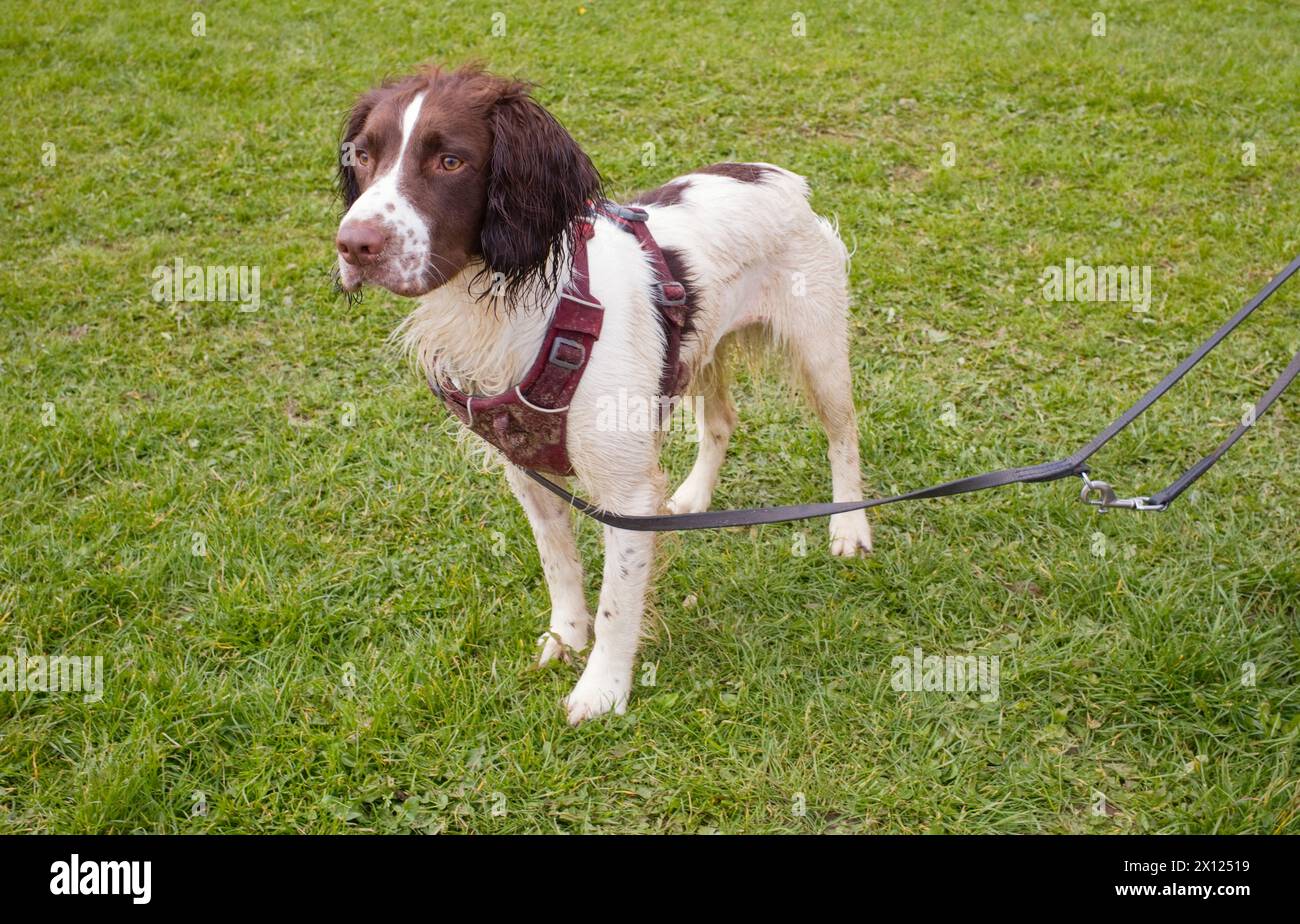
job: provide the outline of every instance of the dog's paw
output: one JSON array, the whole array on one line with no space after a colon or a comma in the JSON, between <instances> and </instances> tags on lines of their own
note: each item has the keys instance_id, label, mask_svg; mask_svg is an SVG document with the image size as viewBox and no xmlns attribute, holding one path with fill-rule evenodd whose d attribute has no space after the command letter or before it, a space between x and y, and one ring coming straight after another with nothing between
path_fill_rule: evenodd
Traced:
<instances>
[{"instance_id":1,"label":"dog's paw","mask_svg":"<svg viewBox=\"0 0 1300 924\"><path fill-rule=\"evenodd\" d=\"M538 642L540 650L536 666L540 668L556 660L566 663L572 663L572 649L561 640L548 632L539 637Z\"/></svg>"},{"instance_id":2,"label":"dog's paw","mask_svg":"<svg viewBox=\"0 0 1300 924\"><path fill-rule=\"evenodd\" d=\"M540 636L537 643L540 649L537 665L540 669L553 661L559 660L567 664L573 664L573 654L586 648L586 636L578 637L576 633L571 635L567 638L552 629Z\"/></svg>"},{"instance_id":3,"label":"dog's paw","mask_svg":"<svg viewBox=\"0 0 1300 924\"><path fill-rule=\"evenodd\" d=\"M711 502L711 492L698 483L693 483L690 477L680 485L667 502L667 510L672 514L696 513L707 511Z\"/></svg>"},{"instance_id":4,"label":"dog's paw","mask_svg":"<svg viewBox=\"0 0 1300 924\"><path fill-rule=\"evenodd\" d=\"M830 522L831 552L833 556L849 558L868 555L873 551L873 542L872 529L864 511L850 511L852 512L833 515Z\"/></svg>"},{"instance_id":5,"label":"dog's paw","mask_svg":"<svg viewBox=\"0 0 1300 924\"><path fill-rule=\"evenodd\" d=\"M575 726L589 719L595 718L612 710L618 716L626 713L630 688L630 677L616 677L603 671L593 672L589 666L564 702L568 723Z\"/></svg>"}]
</instances>

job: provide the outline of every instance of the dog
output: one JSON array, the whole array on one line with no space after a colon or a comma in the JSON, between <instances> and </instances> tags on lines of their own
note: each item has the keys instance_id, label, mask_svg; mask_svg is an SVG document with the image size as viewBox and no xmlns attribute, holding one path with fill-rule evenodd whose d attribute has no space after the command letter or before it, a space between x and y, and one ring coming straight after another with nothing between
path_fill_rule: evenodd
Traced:
<instances>
[{"instance_id":1,"label":"dog","mask_svg":"<svg viewBox=\"0 0 1300 924\"><path fill-rule=\"evenodd\" d=\"M706 511L738 416L729 395L728 359L752 340L783 353L827 434L834 501L862 499L858 436L848 352L848 254L833 223L813 212L805 179L769 163L723 163L689 172L634 199L675 277L686 285L689 322L680 357L697 410L698 453L688 477L670 496L659 458L663 427L602 428L597 419L611 395L658 397L667 341L652 295L652 270L636 239L601 217L593 218L587 247L589 289L603 307L603 327L569 406L565 446L579 487L597 506L626 516ZM602 177L572 137L532 96L532 85L472 66L451 70L429 68L362 94L345 123L338 175L345 210L336 236L338 285L349 294L368 284L417 301L396 334L432 380L453 381L468 393L495 395L513 387L533 365L561 291L570 280L578 223L602 197ZM603 581L592 626L568 505L506 460L505 479L530 519L551 601L550 629L539 641L541 666L585 649L595 632L585 668L563 704L570 724L627 709L655 543L654 533L604 528ZM851 557L872 551L872 532L864 510L834 515L829 522L832 555Z\"/></svg>"}]
</instances>

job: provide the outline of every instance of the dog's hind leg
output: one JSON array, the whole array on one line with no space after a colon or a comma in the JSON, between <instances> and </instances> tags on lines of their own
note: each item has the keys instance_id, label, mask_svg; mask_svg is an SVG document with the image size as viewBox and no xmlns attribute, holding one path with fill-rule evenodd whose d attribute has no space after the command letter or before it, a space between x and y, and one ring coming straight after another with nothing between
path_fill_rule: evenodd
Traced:
<instances>
[{"instance_id":1,"label":"dog's hind leg","mask_svg":"<svg viewBox=\"0 0 1300 924\"><path fill-rule=\"evenodd\" d=\"M799 277L801 285L783 299L782 310L775 316L777 339L788 350L798 377L827 434L834 502L848 502L862 500L861 464L848 344L848 295L846 274L836 266L843 248L830 225L822 221L819 230L824 242L803 266L814 268ZM849 557L872 552L873 545L872 531L864 510L832 515L829 525L832 555Z\"/></svg>"},{"instance_id":2,"label":"dog's hind leg","mask_svg":"<svg viewBox=\"0 0 1300 924\"><path fill-rule=\"evenodd\" d=\"M539 640L541 647L539 666L558 657L568 662L570 651L584 649L587 644L591 619L585 603L583 572L574 537L569 505L533 481L518 467L507 463L505 467L508 483L526 513L532 527L551 601L550 631Z\"/></svg>"},{"instance_id":3,"label":"dog's hind leg","mask_svg":"<svg viewBox=\"0 0 1300 924\"><path fill-rule=\"evenodd\" d=\"M790 343L811 402L827 433L834 502L858 501L863 498L858 432L851 390L851 377L846 340L842 336L836 343L817 337L816 342L801 338ZM872 531L864 510L832 515L829 525L832 555L850 557L871 552L873 548Z\"/></svg>"},{"instance_id":4,"label":"dog's hind leg","mask_svg":"<svg viewBox=\"0 0 1300 924\"><path fill-rule=\"evenodd\" d=\"M736 410L730 398L730 387L724 342L715 352L714 358L692 381L690 390L700 398L695 408L695 423L699 439L697 456L689 475L675 491L668 503L668 510L673 513L703 512L709 507L730 438L738 422Z\"/></svg>"}]
</instances>

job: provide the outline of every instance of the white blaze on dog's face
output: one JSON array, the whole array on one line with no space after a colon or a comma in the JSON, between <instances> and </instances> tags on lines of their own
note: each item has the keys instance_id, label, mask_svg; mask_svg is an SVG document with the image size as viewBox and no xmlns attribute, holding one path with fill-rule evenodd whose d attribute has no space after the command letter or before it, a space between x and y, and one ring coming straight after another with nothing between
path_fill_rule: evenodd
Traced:
<instances>
[{"instance_id":1,"label":"white blaze on dog's face","mask_svg":"<svg viewBox=\"0 0 1300 924\"><path fill-rule=\"evenodd\" d=\"M478 251L490 153L490 132L480 115L469 109L459 95L416 78L367 94L352 114L340 164L347 208L336 238L341 286L350 292L369 282L404 296L422 295L456 275Z\"/></svg>"},{"instance_id":2,"label":"white blaze on dog's face","mask_svg":"<svg viewBox=\"0 0 1300 924\"><path fill-rule=\"evenodd\" d=\"M401 137L396 155L384 165L384 172L375 178L348 211L339 231L339 269L345 288L354 288L369 269L376 281L397 292L416 294L421 290L425 269L431 259L429 221L418 212L402 188L402 167L426 94L420 93L403 107L400 126ZM355 164L363 168L370 167L372 156L368 147L354 147L351 152ZM377 252L383 264L366 260Z\"/></svg>"},{"instance_id":3,"label":"white blaze on dog's face","mask_svg":"<svg viewBox=\"0 0 1300 924\"><path fill-rule=\"evenodd\" d=\"M368 282L404 296L420 296L447 282L477 258L508 284L544 270L547 258L599 187L599 178L590 162L560 125L528 96L526 85L471 69L447 73L434 70L377 89L363 96L347 120L338 176L346 208L336 239L340 286L351 293Z\"/></svg>"}]
</instances>

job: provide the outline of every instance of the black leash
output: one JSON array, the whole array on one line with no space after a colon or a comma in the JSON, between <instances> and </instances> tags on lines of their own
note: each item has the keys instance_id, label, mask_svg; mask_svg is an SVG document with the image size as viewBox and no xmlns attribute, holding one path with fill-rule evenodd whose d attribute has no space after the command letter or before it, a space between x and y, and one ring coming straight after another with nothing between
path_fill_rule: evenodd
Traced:
<instances>
[{"instance_id":1,"label":"black leash","mask_svg":"<svg viewBox=\"0 0 1300 924\"><path fill-rule=\"evenodd\" d=\"M1251 422L1239 424L1219 446L1166 488L1149 497L1117 498L1109 483L1089 480L1086 461L1158 400L1265 301L1300 268L1299 255L1243 307L1160 382L1084 447L1062 460L980 474L897 495L850 502L829 502L665 515L622 516L599 509L532 470L524 470L532 478L584 514L608 526L635 531L672 531L769 524L813 518L905 501L958 495L1011 484L1048 482L1071 476L1082 476L1084 484L1080 499L1104 511L1113 508L1163 511L1227 452L1256 420L1263 416L1283 391L1300 375L1299 352L1256 404Z\"/></svg>"}]
</instances>

